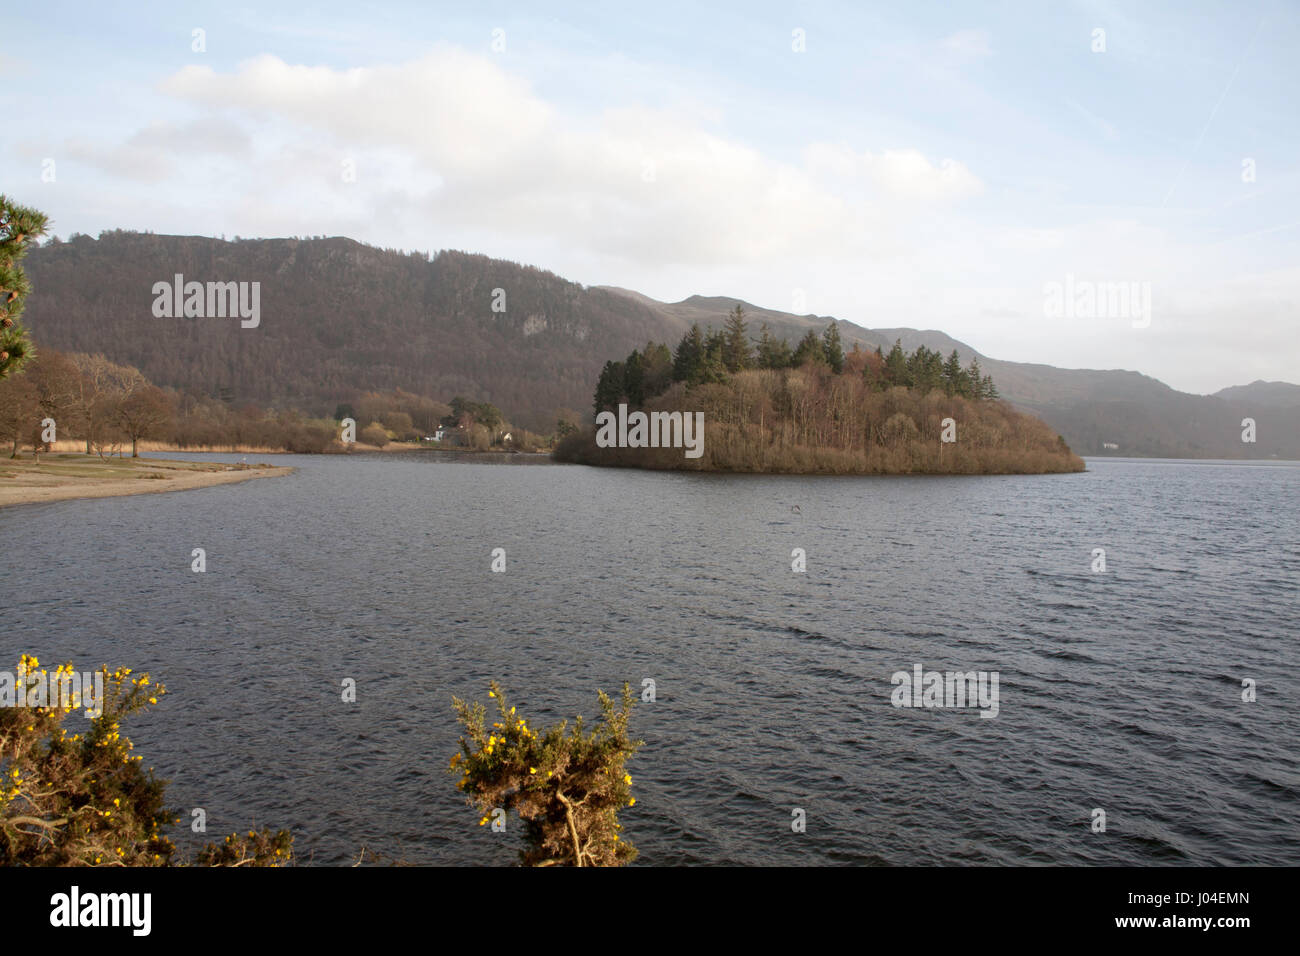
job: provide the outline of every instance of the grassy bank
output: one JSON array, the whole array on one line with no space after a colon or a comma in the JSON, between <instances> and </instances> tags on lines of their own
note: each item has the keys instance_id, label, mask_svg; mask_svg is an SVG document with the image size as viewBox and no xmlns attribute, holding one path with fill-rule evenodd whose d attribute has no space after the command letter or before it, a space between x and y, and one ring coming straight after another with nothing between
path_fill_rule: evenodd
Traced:
<instances>
[{"instance_id":1,"label":"grassy bank","mask_svg":"<svg viewBox=\"0 0 1300 956\"><path fill-rule=\"evenodd\" d=\"M322 451L291 451L286 449L247 444L189 445L156 440L140 440L138 450L142 453L182 453L272 455L287 454L343 454L367 452L399 453L410 452L435 452L465 454L503 454L516 453L499 445L481 449L452 445L440 445L435 443L391 441L381 446L358 441L347 448L337 441ZM63 439L49 444L50 453L84 453L85 441L78 439ZM123 456L129 456L130 450L128 446L121 450Z\"/></svg>"},{"instance_id":2,"label":"grassy bank","mask_svg":"<svg viewBox=\"0 0 1300 956\"><path fill-rule=\"evenodd\" d=\"M68 452L57 452L34 459L0 459L0 507L72 499L178 491L288 474L294 471L291 467L123 458L108 458Z\"/></svg>"}]
</instances>

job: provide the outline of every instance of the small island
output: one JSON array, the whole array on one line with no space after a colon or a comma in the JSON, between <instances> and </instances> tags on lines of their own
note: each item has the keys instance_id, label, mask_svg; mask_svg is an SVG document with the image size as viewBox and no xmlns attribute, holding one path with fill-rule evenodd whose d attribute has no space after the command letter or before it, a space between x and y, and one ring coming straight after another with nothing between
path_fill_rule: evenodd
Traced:
<instances>
[{"instance_id":1,"label":"small island","mask_svg":"<svg viewBox=\"0 0 1300 956\"><path fill-rule=\"evenodd\" d=\"M565 435L553 454L556 460L600 466L748 473L869 475L874 474L1040 474L1084 471L1085 464L1047 424L1001 401L991 377L982 373L976 358L963 368L955 350L947 358L923 346L908 354L897 341L888 354L855 346L846 354L834 321L819 335L811 329L795 347L771 335L764 323L757 343L749 340L742 308L738 304L723 330L704 332L695 324L671 353L665 344L649 343L620 362L607 362L597 384L593 403L598 427L588 426ZM690 424L702 420L702 434L692 434Z\"/></svg>"}]
</instances>

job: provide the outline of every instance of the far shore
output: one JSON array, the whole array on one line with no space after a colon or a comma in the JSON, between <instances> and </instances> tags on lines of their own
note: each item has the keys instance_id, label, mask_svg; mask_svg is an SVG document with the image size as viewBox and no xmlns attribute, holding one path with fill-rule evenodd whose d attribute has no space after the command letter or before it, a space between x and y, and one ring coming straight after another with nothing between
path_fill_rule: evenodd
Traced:
<instances>
[{"instance_id":1,"label":"far shore","mask_svg":"<svg viewBox=\"0 0 1300 956\"><path fill-rule=\"evenodd\" d=\"M101 458L83 453L55 452L43 454L38 458L0 459L0 508L17 505L46 503L64 500L179 491L291 474L295 469L289 466L230 464L211 462L173 461L150 458Z\"/></svg>"},{"instance_id":2,"label":"far shore","mask_svg":"<svg viewBox=\"0 0 1300 956\"><path fill-rule=\"evenodd\" d=\"M444 446L426 443L400 442L390 442L381 447L357 441L348 452L341 447L325 454L374 453L437 452L467 454L550 454L550 452L514 452L500 447L478 450L457 446ZM140 440L137 450L141 453L226 454L273 455L298 454L282 448L246 445L182 446L172 443L148 440ZM54 453L85 453L85 441L78 439L63 439L50 444L50 451ZM129 445L121 453L129 458ZM116 460L118 455L111 456Z\"/></svg>"}]
</instances>

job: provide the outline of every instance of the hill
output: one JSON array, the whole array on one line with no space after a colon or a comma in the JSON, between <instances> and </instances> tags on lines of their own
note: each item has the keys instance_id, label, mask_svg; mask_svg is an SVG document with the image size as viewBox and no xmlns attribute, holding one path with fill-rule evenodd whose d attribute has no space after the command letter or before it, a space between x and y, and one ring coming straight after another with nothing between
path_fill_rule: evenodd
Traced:
<instances>
[{"instance_id":1,"label":"hill","mask_svg":"<svg viewBox=\"0 0 1300 956\"><path fill-rule=\"evenodd\" d=\"M1283 382L1266 382L1258 380L1244 386L1235 386L1216 391L1215 396L1229 401L1260 406L1269 406L1283 408L1300 408L1300 386Z\"/></svg>"},{"instance_id":2,"label":"hill","mask_svg":"<svg viewBox=\"0 0 1300 956\"><path fill-rule=\"evenodd\" d=\"M28 272L35 289L27 321L36 342L67 352L102 352L112 360L138 367L153 383L272 406L292 403L314 414L329 414L360 391L400 389L444 399L457 395L496 405L525 427L552 427L559 407L583 408L604 359L651 335L667 336L660 314L609 291L588 289L544 271L478 255L446 251L434 257L377 249L344 238L243 240L235 241L116 232L44 246L30 254ZM180 273L187 282L260 282L260 323L244 329L237 318L155 318L153 286ZM494 289L505 289L504 312L493 312Z\"/></svg>"},{"instance_id":3,"label":"hill","mask_svg":"<svg viewBox=\"0 0 1300 956\"><path fill-rule=\"evenodd\" d=\"M380 249L343 238L227 240L118 231L48 243L30 253L25 266L35 289L25 317L36 341L67 352L101 352L114 361L137 366L155 383L226 399L272 406L294 404L311 414L327 415L362 391L400 389L444 400L456 395L493 404L523 427L548 432L563 408L589 415L591 389L605 363L650 340L675 342L692 323L719 328L738 301L744 306L754 335L761 321L793 344L810 328L823 329L831 317L779 312L733 298L696 296L671 304L613 286L582 286L546 271L481 255L446 250L434 256ZM1259 382L1207 396L1184 394L1135 371L1066 369L996 360L938 331L898 328L868 329L836 319L846 350L855 343L887 350L897 338L908 351L921 344L946 354L956 348L964 365L976 356L1007 401L1046 420L1079 453L1234 458L1300 458L1300 418L1293 411L1300 386ZM227 318L155 318L153 284L172 281L177 273L190 282L260 282L260 323L253 329ZM1240 422L1248 416L1256 421L1258 443L1242 443Z\"/></svg>"}]
</instances>

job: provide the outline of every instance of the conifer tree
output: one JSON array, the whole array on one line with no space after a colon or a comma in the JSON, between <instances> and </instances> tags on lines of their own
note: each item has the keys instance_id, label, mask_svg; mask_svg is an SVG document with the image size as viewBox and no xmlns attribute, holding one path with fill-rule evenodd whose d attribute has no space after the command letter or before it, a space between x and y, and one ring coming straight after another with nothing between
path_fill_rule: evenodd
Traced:
<instances>
[{"instance_id":1,"label":"conifer tree","mask_svg":"<svg viewBox=\"0 0 1300 956\"><path fill-rule=\"evenodd\" d=\"M705 357L705 343L703 334L697 322L683 336L676 349L673 365L673 381L693 383L697 379Z\"/></svg>"},{"instance_id":2,"label":"conifer tree","mask_svg":"<svg viewBox=\"0 0 1300 956\"><path fill-rule=\"evenodd\" d=\"M965 373L961 366L957 350L953 349L943 367L943 379L946 395L968 395L968 388L965 381Z\"/></svg>"},{"instance_id":3,"label":"conifer tree","mask_svg":"<svg viewBox=\"0 0 1300 956\"><path fill-rule=\"evenodd\" d=\"M705 342L705 354L697 375L692 384L711 382L726 382L728 371L725 359L726 345L726 338L723 332L709 332Z\"/></svg>"},{"instance_id":4,"label":"conifer tree","mask_svg":"<svg viewBox=\"0 0 1300 956\"><path fill-rule=\"evenodd\" d=\"M845 357L842 346L841 338L836 322L832 320L823 334L823 349L826 360L834 373L839 374L843 371Z\"/></svg>"},{"instance_id":5,"label":"conifer tree","mask_svg":"<svg viewBox=\"0 0 1300 956\"><path fill-rule=\"evenodd\" d=\"M979 365L977 357L973 356L967 368L967 375L970 383L971 397L977 400L982 399L982 388L983 378L981 369Z\"/></svg>"},{"instance_id":6,"label":"conifer tree","mask_svg":"<svg viewBox=\"0 0 1300 956\"><path fill-rule=\"evenodd\" d=\"M791 367L793 363L793 357L788 343L783 339L778 339L771 335L767 325L763 323L761 327L761 334L757 352L757 363L759 368L766 369L782 369Z\"/></svg>"},{"instance_id":7,"label":"conifer tree","mask_svg":"<svg viewBox=\"0 0 1300 956\"><path fill-rule=\"evenodd\" d=\"M760 327L760 335L756 350L756 364L761 369L770 369L775 367L772 362L775 341L766 322L763 322Z\"/></svg>"},{"instance_id":8,"label":"conifer tree","mask_svg":"<svg viewBox=\"0 0 1300 956\"><path fill-rule=\"evenodd\" d=\"M889 386L909 386L911 382L907 356L901 347L901 340L897 340L885 360L886 380Z\"/></svg>"},{"instance_id":9,"label":"conifer tree","mask_svg":"<svg viewBox=\"0 0 1300 956\"><path fill-rule=\"evenodd\" d=\"M618 405L623 398L624 378L625 374L624 363L620 362L607 361L599 377L593 401L594 410L597 415L602 411L612 409Z\"/></svg>"},{"instance_id":10,"label":"conifer tree","mask_svg":"<svg viewBox=\"0 0 1300 956\"><path fill-rule=\"evenodd\" d=\"M753 366L751 347L747 332L747 327L742 306L738 303L728 316L724 329L724 339L723 360L728 371L733 373L745 370Z\"/></svg>"},{"instance_id":11,"label":"conifer tree","mask_svg":"<svg viewBox=\"0 0 1300 956\"><path fill-rule=\"evenodd\" d=\"M909 387L919 387L924 385L924 375L925 347L921 345L907 357Z\"/></svg>"},{"instance_id":12,"label":"conifer tree","mask_svg":"<svg viewBox=\"0 0 1300 956\"><path fill-rule=\"evenodd\" d=\"M796 368L810 361L819 364L826 363L826 353L821 339L815 330L810 329L800 341L794 353L792 363Z\"/></svg>"},{"instance_id":13,"label":"conifer tree","mask_svg":"<svg viewBox=\"0 0 1300 956\"><path fill-rule=\"evenodd\" d=\"M634 349L624 364L623 393L626 397L629 405L638 406L643 405L646 397L645 392L645 366L640 352Z\"/></svg>"},{"instance_id":14,"label":"conifer tree","mask_svg":"<svg viewBox=\"0 0 1300 956\"><path fill-rule=\"evenodd\" d=\"M15 373L35 354L26 331L19 321L24 305L25 297L30 293L30 284L18 262L25 256L32 241L43 235L48 227L48 218L37 210L12 202L6 195L0 195L0 379Z\"/></svg>"}]
</instances>

